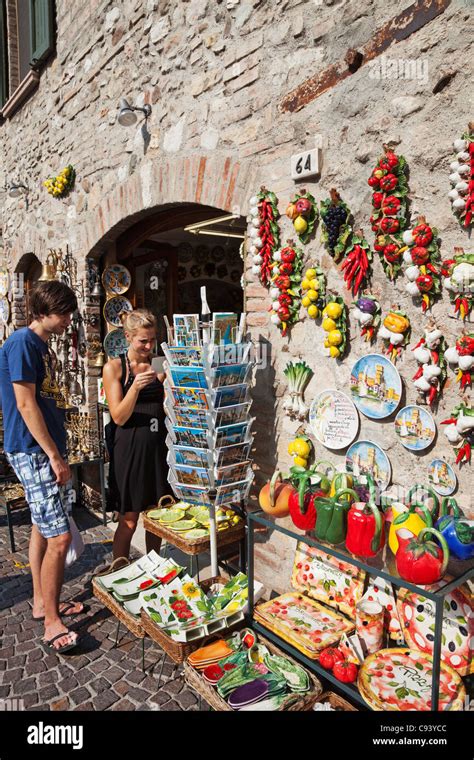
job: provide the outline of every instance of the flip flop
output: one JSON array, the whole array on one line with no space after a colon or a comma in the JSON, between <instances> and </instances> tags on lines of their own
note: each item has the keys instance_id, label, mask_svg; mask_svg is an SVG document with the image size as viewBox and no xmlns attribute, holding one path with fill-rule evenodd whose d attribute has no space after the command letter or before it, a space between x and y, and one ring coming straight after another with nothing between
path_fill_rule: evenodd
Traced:
<instances>
[{"instance_id":1,"label":"flip flop","mask_svg":"<svg viewBox=\"0 0 474 760\"><path fill-rule=\"evenodd\" d=\"M57 654L61 654L74 648L78 646L80 640L79 638L74 642L64 645L60 647L56 648L53 645L55 641L67 635L68 634L64 632L55 636L49 640L42 639L40 643L43 649L48 653L53 652Z\"/></svg>"},{"instance_id":2,"label":"flip flop","mask_svg":"<svg viewBox=\"0 0 474 760\"><path fill-rule=\"evenodd\" d=\"M70 602L59 603L66 605L65 609L59 612L61 617L76 617L83 614L89 610L89 606L81 602L77 602L69 601ZM67 610L72 608L78 603L84 605L80 611L72 612L67 612ZM32 615L32 619L35 621L45 621L45 616L36 617Z\"/></svg>"}]
</instances>

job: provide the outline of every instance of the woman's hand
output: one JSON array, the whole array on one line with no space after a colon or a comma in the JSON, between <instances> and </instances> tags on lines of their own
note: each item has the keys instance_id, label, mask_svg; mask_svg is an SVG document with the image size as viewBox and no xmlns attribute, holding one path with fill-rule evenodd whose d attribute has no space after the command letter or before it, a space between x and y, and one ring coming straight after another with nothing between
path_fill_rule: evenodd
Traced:
<instances>
[{"instance_id":1,"label":"woman's hand","mask_svg":"<svg viewBox=\"0 0 474 760\"><path fill-rule=\"evenodd\" d=\"M132 387L139 391L141 390L151 383L156 380L157 376L155 370L151 369L136 374L133 381Z\"/></svg>"}]
</instances>

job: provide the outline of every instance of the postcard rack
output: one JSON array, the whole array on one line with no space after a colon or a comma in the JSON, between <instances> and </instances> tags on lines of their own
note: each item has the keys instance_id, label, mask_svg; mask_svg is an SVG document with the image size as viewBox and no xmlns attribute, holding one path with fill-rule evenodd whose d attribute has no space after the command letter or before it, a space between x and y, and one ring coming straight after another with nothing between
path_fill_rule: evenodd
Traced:
<instances>
[{"instance_id":1,"label":"postcard rack","mask_svg":"<svg viewBox=\"0 0 474 760\"><path fill-rule=\"evenodd\" d=\"M234 342L242 332L242 322L237 326L237 315L213 315L213 321L200 322L197 315L175 315L173 328L168 327L168 339L174 342L161 344L165 357L165 403L168 454L167 459L170 470L169 482L177 499L209 508L211 563L213 574L217 575L216 509L245 503L253 478L250 455L253 419L250 414L251 402L249 391L253 362L250 357L251 343L246 341ZM228 342L221 342L225 335Z\"/></svg>"}]
</instances>

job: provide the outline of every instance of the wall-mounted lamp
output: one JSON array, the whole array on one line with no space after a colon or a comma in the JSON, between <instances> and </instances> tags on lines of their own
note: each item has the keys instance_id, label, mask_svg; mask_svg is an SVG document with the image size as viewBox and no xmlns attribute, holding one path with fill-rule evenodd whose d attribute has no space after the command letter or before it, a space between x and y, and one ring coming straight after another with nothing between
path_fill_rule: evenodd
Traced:
<instances>
[{"instance_id":1,"label":"wall-mounted lamp","mask_svg":"<svg viewBox=\"0 0 474 760\"><path fill-rule=\"evenodd\" d=\"M193 234L210 235L214 236L244 239L245 235L242 233L213 230L207 229L208 227L236 219L239 219L239 216L234 214L230 214L219 217L206 220L202 222L195 223L184 227L184 230Z\"/></svg>"},{"instance_id":2,"label":"wall-mounted lamp","mask_svg":"<svg viewBox=\"0 0 474 760\"><path fill-rule=\"evenodd\" d=\"M145 116L145 121L150 115L152 110L151 105L145 104L143 107L131 106L125 98L121 98L119 104L119 112L117 118L118 123L122 126L130 126L136 123L137 120L136 111L141 111Z\"/></svg>"}]
</instances>

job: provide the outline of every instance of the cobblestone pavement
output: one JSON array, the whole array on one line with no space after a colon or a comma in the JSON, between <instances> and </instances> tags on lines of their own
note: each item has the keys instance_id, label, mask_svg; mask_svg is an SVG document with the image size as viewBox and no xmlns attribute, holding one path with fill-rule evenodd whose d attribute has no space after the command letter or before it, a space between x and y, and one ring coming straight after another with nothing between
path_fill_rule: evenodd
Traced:
<instances>
[{"instance_id":1,"label":"cobblestone pavement","mask_svg":"<svg viewBox=\"0 0 474 760\"><path fill-rule=\"evenodd\" d=\"M33 710L97 710L131 711L135 710L192 711L209 709L185 683L181 666L177 667L152 640L145 638L145 674L142 670L142 642L136 639L122 625L116 647L117 620L92 594L91 579L95 568L111 560L111 531L85 510L78 510L75 516L86 546L82 557L66 572L62 595L63 600L75 599L86 603L91 607L84 615L72 619L68 626L80 633L82 640L81 648L62 655L47 654L38 643L43 634L43 624L32 620L30 602L32 595L31 575L27 565L30 522L28 509L13 511L14 532L17 551L13 554L10 548L5 512L0 512L0 701L18 699L18 709ZM160 684L158 678L163 663L163 670Z\"/></svg>"}]
</instances>

